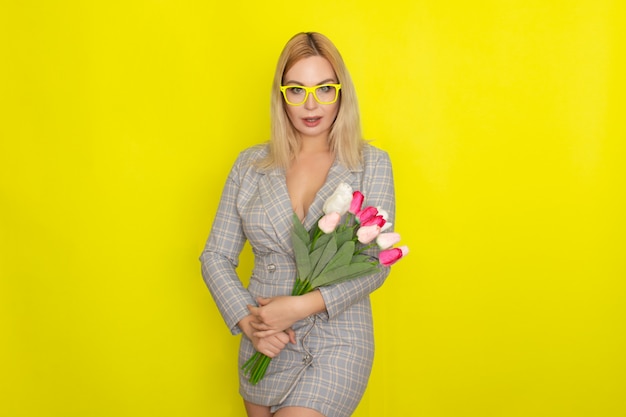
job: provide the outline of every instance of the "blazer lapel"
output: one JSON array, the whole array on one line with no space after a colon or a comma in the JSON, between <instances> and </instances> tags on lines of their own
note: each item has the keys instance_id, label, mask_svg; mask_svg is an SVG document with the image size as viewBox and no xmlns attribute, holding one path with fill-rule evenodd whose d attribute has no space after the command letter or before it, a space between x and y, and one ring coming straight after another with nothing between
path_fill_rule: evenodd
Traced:
<instances>
[{"instance_id":1,"label":"blazer lapel","mask_svg":"<svg viewBox=\"0 0 626 417\"><path fill-rule=\"evenodd\" d=\"M276 241L287 253L293 254L291 239L292 222L293 210L286 186L285 176L282 170L278 169L274 169L261 176L259 183L259 194L268 218L269 227L273 228L277 238Z\"/></svg>"}]
</instances>

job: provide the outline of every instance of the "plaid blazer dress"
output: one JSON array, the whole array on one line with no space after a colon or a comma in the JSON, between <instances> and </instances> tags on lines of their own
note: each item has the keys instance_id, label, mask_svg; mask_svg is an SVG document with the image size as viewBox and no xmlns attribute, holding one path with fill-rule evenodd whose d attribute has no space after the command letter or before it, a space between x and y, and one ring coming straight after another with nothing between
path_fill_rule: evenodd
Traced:
<instances>
[{"instance_id":1,"label":"plaid blazer dress","mask_svg":"<svg viewBox=\"0 0 626 417\"><path fill-rule=\"evenodd\" d=\"M287 190L284 170L260 171L253 164L268 153L267 145L257 145L240 153L227 179L209 237L200 258L203 277L227 326L233 334L242 333L236 323L249 314L247 304L256 305L256 296L269 297L290 294L295 280L296 269L291 240L293 210ZM293 327L296 333L297 345L289 344L271 363L264 378L256 385L251 385L240 369L240 392L243 398L253 403L271 406L273 411L286 406L298 406L312 408L329 417L351 416L364 393L371 370L374 353L372 318L369 294L382 285L390 270L382 267L379 273L320 288L327 311L297 322ZM361 168L352 171L337 162L332 165L324 184L317 194L303 222L308 231L323 213L322 206L342 181L365 194L365 205L378 206L389 212L389 221L393 222L395 211L394 187L391 163L387 153L367 144L364 149L364 162ZM247 239L254 253L254 268L246 289L235 272L241 250ZM256 351L245 335L240 342L239 367Z\"/></svg>"}]
</instances>

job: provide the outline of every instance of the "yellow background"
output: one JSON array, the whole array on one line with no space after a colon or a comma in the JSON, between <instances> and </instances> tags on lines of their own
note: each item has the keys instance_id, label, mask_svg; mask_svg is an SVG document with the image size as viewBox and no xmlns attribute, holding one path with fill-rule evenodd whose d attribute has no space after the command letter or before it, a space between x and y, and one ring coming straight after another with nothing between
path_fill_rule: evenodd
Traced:
<instances>
[{"instance_id":1,"label":"yellow background","mask_svg":"<svg viewBox=\"0 0 626 417\"><path fill-rule=\"evenodd\" d=\"M0 416L242 416L235 369L237 338L229 335L202 281L198 261L229 168L240 149L266 140L269 132L269 90L275 63L285 41L297 31L314 30L327 34L341 50L358 89L365 136L390 153L395 167L398 203L397 226L412 253L396 267L384 287L374 294L377 352L371 382L355 416L491 417L626 416L625 165L623 7L617 0L403 1L231 2L155 0L133 1L1 1L0 21ZM248 251L240 266L243 276L252 267Z\"/></svg>"}]
</instances>

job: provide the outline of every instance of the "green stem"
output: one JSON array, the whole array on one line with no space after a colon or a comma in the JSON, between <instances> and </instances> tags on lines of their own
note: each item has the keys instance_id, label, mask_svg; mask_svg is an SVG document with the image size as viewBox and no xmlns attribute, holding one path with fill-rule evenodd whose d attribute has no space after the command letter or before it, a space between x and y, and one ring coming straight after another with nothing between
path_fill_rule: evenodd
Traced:
<instances>
[{"instance_id":1,"label":"green stem","mask_svg":"<svg viewBox=\"0 0 626 417\"><path fill-rule=\"evenodd\" d=\"M258 368L251 378L250 381L253 385L255 385L263 378L270 363L272 359L266 356L264 354L259 364Z\"/></svg>"},{"instance_id":2,"label":"green stem","mask_svg":"<svg viewBox=\"0 0 626 417\"><path fill-rule=\"evenodd\" d=\"M252 367L254 362L256 362L259 353L257 352L255 352L244 364L242 367L243 372L244 370L244 375L247 375Z\"/></svg>"},{"instance_id":3,"label":"green stem","mask_svg":"<svg viewBox=\"0 0 626 417\"><path fill-rule=\"evenodd\" d=\"M245 376L249 377L249 381L254 385L258 383L264 376L269 365L272 359L265 355L258 352L251 356L251 357L242 367Z\"/></svg>"},{"instance_id":4,"label":"green stem","mask_svg":"<svg viewBox=\"0 0 626 417\"><path fill-rule=\"evenodd\" d=\"M316 240L317 242L318 238L324 233L319 229L317 229L312 240L311 247L309 251L310 254L315 248Z\"/></svg>"},{"instance_id":5,"label":"green stem","mask_svg":"<svg viewBox=\"0 0 626 417\"><path fill-rule=\"evenodd\" d=\"M376 243L370 243L369 245L365 246L354 252L354 255L357 255L371 248L376 246Z\"/></svg>"},{"instance_id":6,"label":"green stem","mask_svg":"<svg viewBox=\"0 0 626 417\"><path fill-rule=\"evenodd\" d=\"M296 296L305 294L311 290L311 287L310 282L308 279L302 280L300 278L296 278L296 281L291 295Z\"/></svg>"}]
</instances>

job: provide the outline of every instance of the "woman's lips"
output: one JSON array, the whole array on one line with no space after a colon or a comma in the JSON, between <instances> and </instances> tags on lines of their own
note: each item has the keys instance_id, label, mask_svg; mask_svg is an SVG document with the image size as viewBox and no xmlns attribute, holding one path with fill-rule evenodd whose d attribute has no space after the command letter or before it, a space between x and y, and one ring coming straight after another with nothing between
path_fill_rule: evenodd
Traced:
<instances>
[{"instance_id":1,"label":"woman's lips","mask_svg":"<svg viewBox=\"0 0 626 417\"><path fill-rule=\"evenodd\" d=\"M304 118L302 119L304 124L308 127L313 127L317 126L320 122L321 121L321 117L313 117L309 118Z\"/></svg>"}]
</instances>

